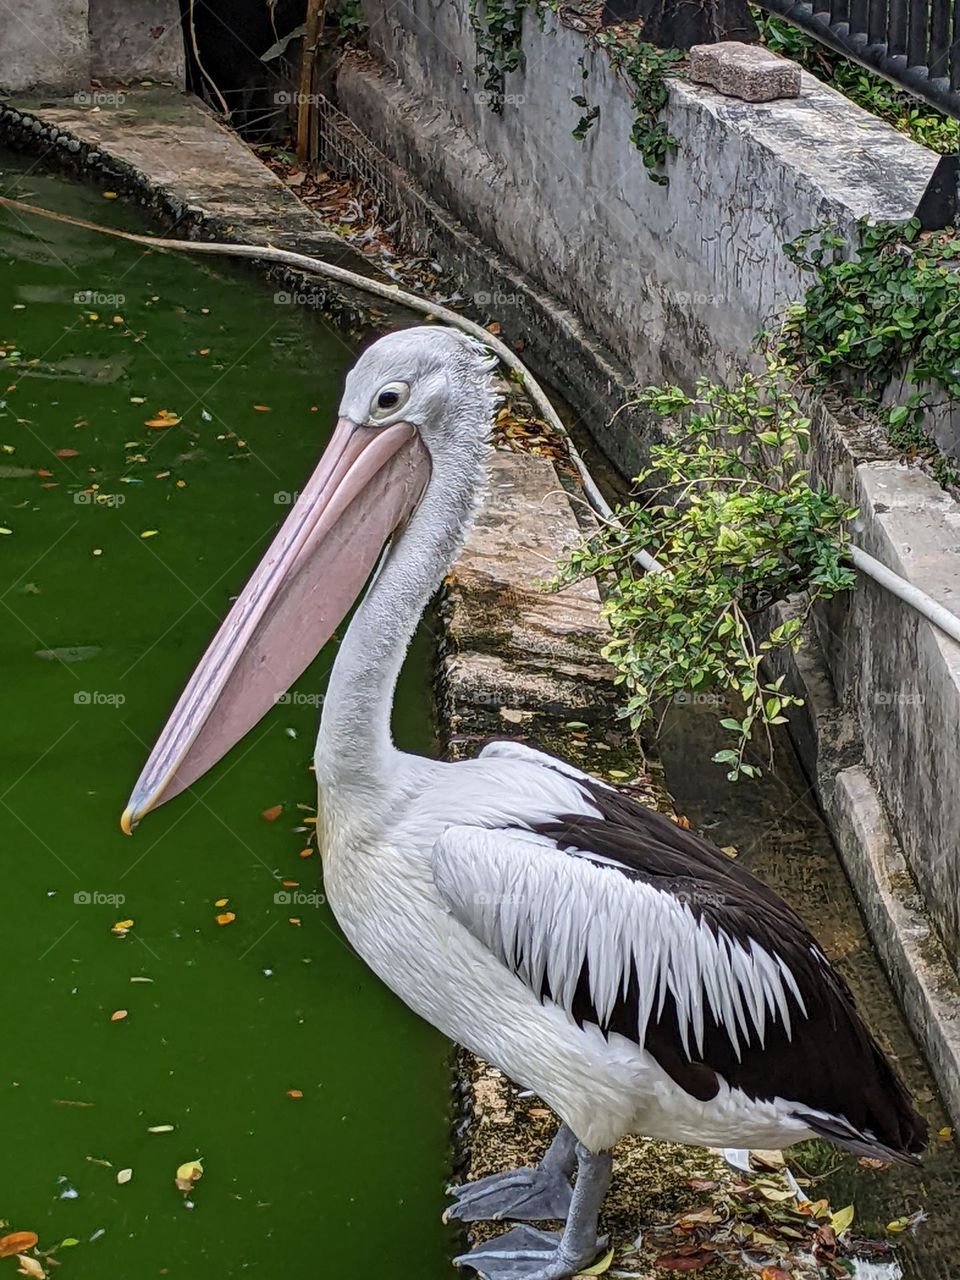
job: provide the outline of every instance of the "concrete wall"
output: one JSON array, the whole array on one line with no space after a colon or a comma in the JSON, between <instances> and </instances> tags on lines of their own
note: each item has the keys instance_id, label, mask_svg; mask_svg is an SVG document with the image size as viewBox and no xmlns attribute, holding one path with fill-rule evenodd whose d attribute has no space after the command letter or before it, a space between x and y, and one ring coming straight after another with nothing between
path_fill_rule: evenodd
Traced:
<instances>
[{"instance_id":1,"label":"concrete wall","mask_svg":"<svg viewBox=\"0 0 960 1280\"><path fill-rule=\"evenodd\" d=\"M671 182L665 190L650 181L628 136L633 117L628 91L576 30L530 22L525 29L526 69L508 78L503 117L491 112L471 75L475 56L465 1L405 0L383 15L373 2L366 5L375 57L346 62L337 83L342 107L366 134L482 240L551 292L626 368L626 382L715 377L749 358L756 329L804 287L782 250L783 241L832 219L849 233L861 216L903 220L912 215L937 159L808 76L797 100L761 105L745 104L678 81L671 86L667 123L682 145L665 167ZM818 619L831 674L860 745L850 760L864 760L935 927L956 966L960 952L960 649L887 594L864 581L852 602L845 601ZM882 561L960 613L960 507L923 475L902 465L878 432L841 425L826 411L819 413L815 466L829 484L863 509L857 539ZM534 350L523 291L505 290L489 307L509 340L521 338ZM608 456L635 463L645 447L634 429L621 417L596 433ZM570 136L582 111L569 100L574 91L600 106L599 122L581 143ZM625 398L622 382L580 409L605 424L613 401Z\"/></svg>"},{"instance_id":2,"label":"concrete wall","mask_svg":"<svg viewBox=\"0 0 960 1280\"><path fill-rule=\"evenodd\" d=\"M89 44L87 0L34 0L28 4L11 4L5 8L0 24L0 88L14 90L34 87L76 89L89 83Z\"/></svg>"},{"instance_id":3,"label":"concrete wall","mask_svg":"<svg viewBox=\"0 0 960 1280\"><path fill-rule=\"evenodd\" d=\"M606 52L591 50L582 34L547 16L545 31L528 8L524 29L525 70L508 75L503 115L491 111L471 72L477 57L465 0L404 0L390 6L364 0L372 47L382 60L385 76L341 77L341 95L347 112L471 228L534 276L579 315L644 382L716 374L747 356L758 328L804 287L781 246L804 230L833 219L849 233L860 216L906 220L915 209L938 159L807 75L800 98L761 106L736 101L702 87L673 80L664 122L681 143L677 156L667 162L668 188L652 183L629 137L634 118L629 88L612 69ZM583 111L570 101L575 92L600 107L600 118L581 143L571 135ZM390 110L376 100L385 92Z\"/></svg>"},{"instance_id":4,"label":"concrete wall","mask_svg":"<svg viewBox=\"0 0 960 1280\"><path fill-rule=\"evenodd\" d=\"M135 82L146 78L167 81L183 86L185 74L183 39L177 0L32 0L28 3L7 5L0 23L0 92L40 88L60 92L89 90L91 77L104 82Z\"/></svg>"}]
</instances>

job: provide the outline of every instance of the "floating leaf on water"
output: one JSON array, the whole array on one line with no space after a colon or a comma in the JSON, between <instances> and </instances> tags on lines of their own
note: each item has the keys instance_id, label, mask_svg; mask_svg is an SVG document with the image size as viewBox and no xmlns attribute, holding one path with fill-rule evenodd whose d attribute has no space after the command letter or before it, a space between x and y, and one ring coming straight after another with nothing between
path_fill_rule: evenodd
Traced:
<instances>
[{"instance_id":1,"label":"floating leaf on water","mask_svg":"<svg viewBox=\"0 0 960 1280\"><path fill-rule=\"evenodd\" d=\"M76 1246L80 1243L79 1239L72 1237L66 1237L59 1244L58 1248L71 1248Z\"/></svg>"},{"instance_id":2,"label":"floating leaf on water","mask_svg":"<svg viewBox=\"0 0 960 1280\"><path fill-rule=\"evenodd\" d=\"M146 402L146 398L141 396L131 396L129 398L131 403L138 404L142 404Z\"/></svg>"},{"instance_id":3,"label":"floating leaf on water","mask_svg":"<svg viewBox=\"0 0 960 1280\"><path fill-rule=\"evenodd\" d=\"M57 648L38 650L35 655L43 660L70 663L88 660L98 655L101 650L99 646L65 646Z\"/></svg>"},{"instance_id":4,"label":"floating leaf on water","mask_svg":"<svg viewBox=\"0 0 960 1280\"><path fill-rule=\"evenodd\" d=\"M291 1099L297 1100L301 1099L305 1096L302 1091L298 1089L291 1089L286 1091L286 1096Z\"/></svg>"},{"instance_id":5,"label":"floating leaf on water","mask_svg":"<svg viewBox=\"0 0 960 1280\"><path fill-rule=\"evenodd\" d=\"M274 822L280 817L283 811L283 804L277 804L262 811L261 816L266 822Z\"/></svg>"},{"instance_id":6,"label":"floating leaf on water","mask_svg":"<svg viewBox=\"0 0 960 1280\"><path fill-rule=\"evenodd\" d=\"M133 1176L133 1170L129 1168L119 1170L116 1176L116 1180L119 1185L125 1185L131 1181Z\"/></svg>"},{"instance_id":7,"label":"floating leaf on water","mask_svg":"<svg viewBox=\"0 0 960 1280\"><path fill-rule=\"evenodd\" d=\"M103 198L107 200L114 200L118 198L118 193L111 191L105 191L101 193Z\"/></svg>"},{"instance_id":8,"label":"floating leaf on water","mask_svg":"<svg viewBox=\"0 0 960 1280\"><path fill-rule=\"evenodd\" d=\"M300 882L289 879L281 880L282 887L289 889L295 889L300 887Z\"/></svg>"},{"instance_id":9,"label":"floating leaf on water","mask_svg":"<svg viewBox=\"0 0 960 1280\"><path fill-rule=\"evenodd\" d=\"M128 1010L118 1010L111 1014L110 1021L113 1022L119 1022L125 1020L128 1016Z\"/></svg>"},{"instance_id":10,"label":"floating leaf on water","mask_svg":"<svg viewBox=\"0 0 960 1280\"><path fill-rule=\"evenodd\" d=\"M12 535L12 531L9 527L0 526L0 535Z\"/></svg>"},{"instance_id":11,"label":"floating leaf on water","mask_svg":"<svg viewBox=\"0 0 960 1280\"><path fill-rule=\"evenodd\" d=\"M299 857L304 859L312 856L313 852L313 848L305 848L299 852Z\"/></svg>"},{"instance_id":12,"label":"floating leaf on water","mask_svg":"<svg viewBox=\"0 0 960 1280\"><path fill-rule=\"evenodd\" d=\"M270 406L264 405L256 404L252 406L254 410L260 412L267 412L271 411Z\"/></svg>"},{"instance_id":13,"label":"floating leaf on water","mask_svg":"<svg viewBox=\"0 0 960 1280\"><path fill-rule=\"evenodd\" d=\"M38 1236L32 1232L14 1232L0 1238L0 1258L13 1256L36 1246L38 1242Z\"/></svg>"},{"instance_id":14,"label":"floating leaf on water","mask_svg":"<svg viewBox=\"0 0 960 1280\"><path fill-rule=\"evenodd\" d=\"M153 1134L173 1132L176 1126L169 1124L162 1124L148 1127L147 1132Z\"/></svg>"},{"instance_id":15,"label":"floating leaf on water","mask_svg":"<svg viewBox=\"0 0 960 1280\"><path fill-rule=\"evenodd\" d=\"M234 922L236 918L235 912L224 912L215 916L216 922L219 926L226 926Z\"/></svg>"},{"instance_id":16,"label":"floating leaf on water","mask_svg":"<svg viewBox=\"0 0 960 1280\"><path fill-rule=\"evenodd\" d=\"M216 900L214 904L217 908L222 908L226 907L229 903L229 898L221 898Z\"/></svg>"},{"instance_id":17,"label":"floating leaf on water","mask_svg":"<svg viewBox=\"0 0 960 1280\"><path fill-rule=\"evenodd\" d=\"M55 451L55 456L66 459L67 458L72 458L78 456L78 451L71 448L63 448Z\"/></svg>"},{"instance_id":18,"label":"floating leaf on water","mask_svg":"<svg viewBox=\"0 0 960 1280\"><path fill-rule=\"evenodd\" d=\"M143 531L140 535L141 539L146 539L151 538L155 536L159 533L159 530L153 529Z\"/></svg>"},{"instance_id":19,"label":"floating leaf on water","mask_svg":"<svg viewBox=\"0 0 960 1280\"><path fill-rule=\"evenodd\" d=\"M131 976L130 981L132 983L147 983L152 984L154 981L150 976Z\"/></svg>"},{"instance_id":20,"label":"floating leaf on water","mask_svg":"<svg viewBox=\"0 0 960 1280\"><path fill-rule=\"evenodd\" d=\"M298 927L302 925L302 919L298 917L289 917L289 923L294 926Z\"/></svg>"},{"instance_id":21,"label":"floating leaf on water","mask_svg":"<svg viewBox=\"0 0 960 1280\"><path fill-rule=\"evenodd\" d=\"M151 429L163 429L177 425L182 420L179 416L165 409L161 409L155 416L150 419L146 420L144 425Z\"/></svg>"},{"instance_id":22,"label":"floating leaf on water","mask_svg":"<svg viewBox=\"0 0 960 1280\"><path fill-rule=\"evenodd\" d=\"M22 1254L17 1254L17 1260L19 1264L18 1274L24 1275L33 1278L33 1280L45 1280L46 1273L41 1265L35 1258Z\"/></svg>"},{"instance_id":23,"label":"floating leaf on water","mask_svg":"<svg viewBox=\"0 0 960 1280\"><path fill-rule=\"evenodd\" d=\"M182 1164L176 1171L175 1182L177 1189L183 1192L189 1192L202 1177L204 1171L200 1159Z\"/></svg>"},{"instance_id":24,"label":"floating leaf on water","mask_svg":"<svg viewBox=\"0 0 960 1280\"><path fill-rule=\"evenodd\" d=\"M116 922L111 928L111 932L118 936L125 936L134 926L135 922L132 918Z\"/></svg>"}]
</instances>

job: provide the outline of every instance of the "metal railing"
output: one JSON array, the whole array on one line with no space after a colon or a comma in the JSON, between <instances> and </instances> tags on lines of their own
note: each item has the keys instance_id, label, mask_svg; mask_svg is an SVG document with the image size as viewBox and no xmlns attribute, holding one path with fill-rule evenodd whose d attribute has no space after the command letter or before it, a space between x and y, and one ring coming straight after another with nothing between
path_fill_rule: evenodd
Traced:
<instances>
[{"instance_id":1,"label":"metal railing","mask_svg":"<svg viewBox=\"0 0 960 1280\"><path fill-rule=\"evenodd\" d=\"M834 50L883 75L886 79L954 116L960 117L960 0L766 0L756 0L760 7L783 17Z\"/></svg>"}]
</instances>

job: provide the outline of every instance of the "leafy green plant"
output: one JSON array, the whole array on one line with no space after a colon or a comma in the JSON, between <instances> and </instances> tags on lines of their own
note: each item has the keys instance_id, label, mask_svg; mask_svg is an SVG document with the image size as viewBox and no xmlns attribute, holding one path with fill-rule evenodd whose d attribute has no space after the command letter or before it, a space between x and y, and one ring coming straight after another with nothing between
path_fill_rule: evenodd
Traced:
<instances>
[{"instance_id":1,"label":"leafy green plant","mask_svg":"<svg viewBox=\"0 0 960 1280\"><path fill-rule=\"evenodd\" d=\"M896 88L883 78L823 45L796 26L757 7L752 12L760 33L761 41L770 49L796 61L809 72L838 90L857 104L921 144L944 154L960 151L960 121L946 115L907 92Z\"/></svg>"},{"instance_id":2,"label":"leafy green plant","mask_svg":"<svg viewBox=\"0 0 960 1280\"><path fill-rule=\"evenodd\" d=\"M340 44L354 43L366 29L367 25L363 15L360 0L342 0L335 11L335 19L337 30L337 39Z\"/></svg>"},{"instance_id":3,"label":"leafy green plant","mask_svg":"<svg viewBox=\"0 0 960 1280\"><path fill-rule=\"evenodd\" d=\"M604 606L614 636L605 650L627 695L621 713L635 729L653 718L657 704L678 694L712 689L728 693L739 709L720 721L734 742L714 756L731 781L760 772L745 756L756 729L785 723L787 711L802 701L783 688L783 677L767 679L761 664L774 649L799 646L807 615L814 604L854 585L854 572L845 562L848 523L856 514L839 497L810 486L800 460L807 446L809 422L786 387L787 367L772 357L763 376L745 375L732 387L700 381L692 398L675 386L648 387L635 402L671 425L666 441L651 449L651 465L636 478L636 497L616 510L616 518L572 551L556 584L598 574L609 588ZM756 632L759 615L772 603L802 589L807 592L806 611L760 637ZM666 572L638 574L635 556L640 549L647 549L666 566Z\"/></svg>"},{"instance_id":4,"label":"leafy green plant","mask_svg":"<svg viewBox=\"0 0 960 1280\"><path fill-rule=\"evenodd\" d=\"M476 73L483 89L489 96L488 102L493 111L500 113L503 109L506 74L523 68L525 62L522 46L523 15L532 0L470 0L469 18L477 49Z\"/></svg>"},{"instance_id":5,"label":"leafy green plant","mask_svg":"<svg viewBox=\"0 0 960 1280\"><path fill-rule=\"evenodd\" d=\"M683 60L684 54L678 49L661 49L641 40L634 30L614 28L597 32L592 38L599 47L607 51L614 68L631 88L634 121L631 131L631 140L641 155L650 179L660 185L667 185L667 177L658 171L658 167L677 147L677 141L660 116L669 98L666 77Z\"/></svg>"},{"instance_id":6,"label":"leafy green plant","mask_svg":"<svg viewBox=\"0 0 960 1280\"><path fill-rule=\"evenodd\" d=\"M958 470L940 454L923 430L928 404L920 388L928 383L960 399L960 274L955 266L960 257L960 237L952 230L921 235L917 220L902 224L861 222L858 246L853 247L832 228L806 232L784 248L790 260L814 277L802 300L789 305L777 341L815 382L845 385L861 394L886 419L892 443L926 459L942 483L958 483ZM882 410L879 402L889 382L905 374L915 389L902 404Z\"/></svg>"}]
</instances>

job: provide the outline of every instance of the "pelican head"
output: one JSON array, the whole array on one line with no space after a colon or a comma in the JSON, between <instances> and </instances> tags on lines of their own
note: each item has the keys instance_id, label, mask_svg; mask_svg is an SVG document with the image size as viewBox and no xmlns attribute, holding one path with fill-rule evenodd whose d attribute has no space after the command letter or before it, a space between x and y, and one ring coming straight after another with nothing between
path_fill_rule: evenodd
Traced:
<instances>
[{"instance_id":1,"label":"pelican head","mask_svg":"<svg viewBox=\"0 0 960 1280\"><path fill-rule=\"evenodd\" d=\"M253 727L300 675L329 640L361 592L389 539L406 525L429 493L442 495L479 473L494 405L489 373L495 362L480 344L453 330L424 325L382 337L363 354L347 376L336 429L318 465L254 573L232 607L183 692L144 767L120 821L127 835L144 815L198 779Z\"/></svg>"}]
</instances>

